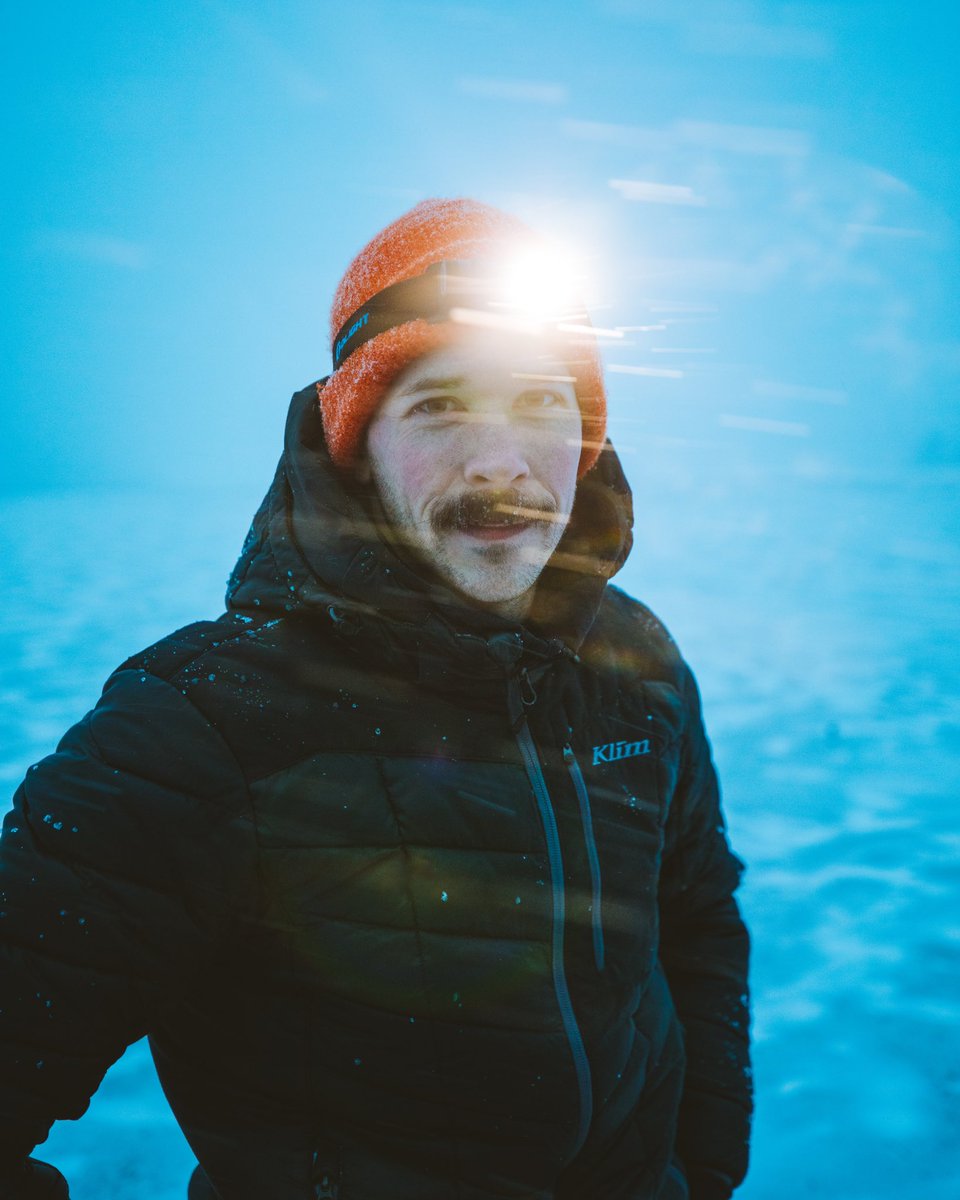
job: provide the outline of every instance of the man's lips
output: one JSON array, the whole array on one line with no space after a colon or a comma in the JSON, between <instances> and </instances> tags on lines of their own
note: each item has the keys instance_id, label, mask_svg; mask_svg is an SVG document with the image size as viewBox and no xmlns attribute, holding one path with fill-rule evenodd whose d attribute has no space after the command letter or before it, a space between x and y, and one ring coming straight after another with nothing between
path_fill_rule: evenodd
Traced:
<instances>
[{"instance_id":1,"label":"man's lips","mask_svg":"<svg viewBox=\"0 0 960 1200\"><path fill-rule=\"evenodd\" d=\"M504 523L467 525L458 531L465 535L483 541L502 541L518 535L530 527L530 521Z\"/></svg>"},{"instance_id":2,"label":"man's lips","mask_svg":"<svg viewBox=\"0 0 960 1200\"><path fill-rule=\"evenodd\" d=\"M562 520L549 504L540 502L540 498L517 489L510 488L492 491L476 490L441 501L431 516L431 524L437 534L457 534L482 542L504 541L517 537L540 523Z\"/></svg>"}]
</instances>

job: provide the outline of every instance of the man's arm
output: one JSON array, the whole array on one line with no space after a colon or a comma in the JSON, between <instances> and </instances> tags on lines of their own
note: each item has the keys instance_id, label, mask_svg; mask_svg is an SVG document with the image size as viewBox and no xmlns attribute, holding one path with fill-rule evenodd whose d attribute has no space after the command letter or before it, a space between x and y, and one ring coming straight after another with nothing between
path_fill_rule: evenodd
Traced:
<instances>
[{"instance_id":1,"label":"man's arm","mask_svg":"<svg viewBox=\"0 0 960 1200\"><path fill-rule=\"evenodd\" d=\"M51 1165L28 1157L0 1168L0 1200L69 1200L69 1192L67 1182L59 1171Z\"/></svg>"},{"instance_id":2,"label":"man's arm","mask_svg":"<svg viewBox=\"0 0 960 1200\"><path fill-rule=\"evenodd\" d=\"M717 780L702 720L699 695L690 670L683 668L687 720L677 790L668 821L660 890L661 958L684 1031L687 1065L676 1147L688 1175L692 1200L725 1200L746 1174L752 1097L749 1045L748 966L749 938L733 895L743 866L731 852L726 839Z\"/></svg>"},{"instance_id":3,"label":"man's arm","mask_svg":"<svg viewBox=\"0 0 960 1200\"><path fill-rule=\"evenodd\" d=\"M256 894L247 876L246 789L238 766L212 725L174 687L142 671L124 670L112 676L96 709L66 734L54 754L30 769L4 821L0 850L0 1175L25 1181L19 1167L57 1119L81 1117L108 1067L150 1027L152 1016L180 989L234 914L228 898ZM35 1193L10 1187L11 1198Z\"/></svg>"}]
</instances>

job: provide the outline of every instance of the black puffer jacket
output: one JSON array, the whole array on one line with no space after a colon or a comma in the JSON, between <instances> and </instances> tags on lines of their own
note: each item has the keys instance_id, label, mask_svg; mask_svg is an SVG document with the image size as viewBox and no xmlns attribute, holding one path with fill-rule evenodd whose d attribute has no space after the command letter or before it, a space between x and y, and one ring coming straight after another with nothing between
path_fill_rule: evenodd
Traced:
<instances>
[{"instance_id":1,"label":"black puffer jacket","mask_svg":"<svg viewBox=\"0 0 960 1200\"><path fill-rule=\"evenodd\" d=\"M225 616L182 629L123 666L109 679L99 704L26 779L4 824L0 870L0 1166L27 1155L56 1119L79 1117L109 1064L146 1032L174 1113L222 1200L495 1200L638 1200L682 1193L681 1161L695 1198L725 1196L745 1172L750 1093L747 1051L746 934L732 897L740 866L728 849L694 681L668 635L648 610L606 583L630 550L630 495L612 450L580 484L573 522L540 585L535 613L523 628L460 604L393 554L328 463L311 387L293 398L283 460L232 577Z\"/></svg>"}]
</instances>

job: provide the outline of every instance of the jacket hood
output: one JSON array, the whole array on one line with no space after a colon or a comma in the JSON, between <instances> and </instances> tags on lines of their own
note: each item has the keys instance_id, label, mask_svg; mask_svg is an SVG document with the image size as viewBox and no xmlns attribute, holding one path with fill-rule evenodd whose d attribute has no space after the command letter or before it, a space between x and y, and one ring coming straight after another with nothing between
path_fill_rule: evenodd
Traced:
<instances>
[{"instance_id":1,"label":"jacket hood","mask_svg":"<svg viewBox=\"0 0 960 1200\"><path fill-rule=\"evenodd\" d=\"M278 615L314 610L350 638L363 631L396 648L417 645L421 655L429 643L441 658L474 658L468 651L482 645L484 658L501 656L500 671L527 652L542 657L576 653L593 624L607 581L621 568L632 546L632 498L620 462L608 440L595 466L579 481L571 522L538 582L533 608L523 625L470 604L402 554L381 536L369 505L347 477L332 464L324 437L315 383L293 395L287 418L283 453L273 481L255 517L227 587L227 610L257 610Z\"/></svg>"}]
</instances>

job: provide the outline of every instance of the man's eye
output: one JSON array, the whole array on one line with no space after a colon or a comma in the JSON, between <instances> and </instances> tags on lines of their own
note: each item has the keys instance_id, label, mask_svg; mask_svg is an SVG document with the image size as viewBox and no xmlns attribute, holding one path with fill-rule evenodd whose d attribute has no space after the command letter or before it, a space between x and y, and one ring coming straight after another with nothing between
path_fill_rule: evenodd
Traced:
<instances>
[{"instance_id":1,"label":"man's eye","mask_svg":"<svg viewBox=\"0 0 960 1200\"><path fill-rule=\"evenodd\" d=\"M542 413L548 415L552 415L557 412L566 410L569 406L569 401L563 394L550 390L537 389L526 392L520 397L519 402L524 408L535 413Z\"/></svg>"},{"instance_id":2,"label":"man's eye","mask_svg":"<svg viewBox=\"0 0 960 1200\"><path fill-rule=\"evenodd\" d=\"M453 397L446 395L437 395L424 398L411 408L410 412L428 415L441 415L453 411L457 406L457 402Z\"/></svg>"}]
</instances>

